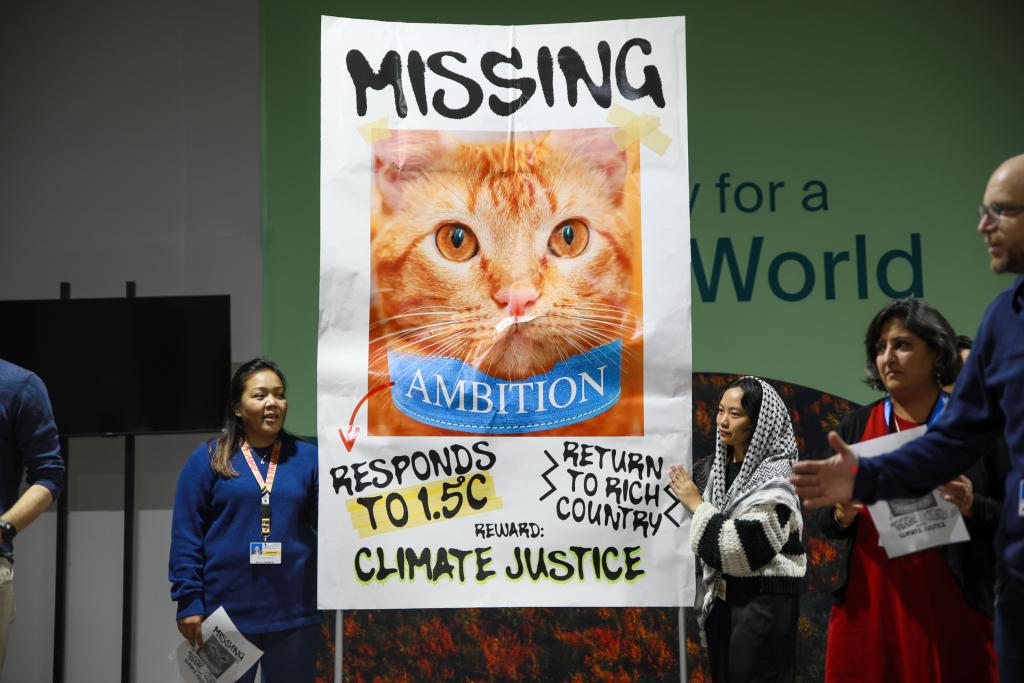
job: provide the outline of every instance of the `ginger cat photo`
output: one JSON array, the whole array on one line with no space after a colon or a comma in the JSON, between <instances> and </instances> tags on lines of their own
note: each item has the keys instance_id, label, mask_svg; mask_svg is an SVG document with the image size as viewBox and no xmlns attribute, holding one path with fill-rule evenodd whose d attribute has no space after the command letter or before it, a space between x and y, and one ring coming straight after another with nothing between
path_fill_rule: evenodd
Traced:
<instances>
[{"instance_id":1,"label":"ginger cat photo","mask_svg":"<svg viewBox=\"0 0 1024 683\"><path fill-rule=\"evenodd\" d=\"M390 382L389 354L399 353L422 358L426 369L433 359L455 359L498 381L522 382L551 371L558 363L618 341L621 348L621 398L605 412L575 424L532 432L538 435L643 435L643 366L639 178L639 152L636 143L621 151L613 138L616 128L520 133L456 133L436 131L395 131L373 145L371 236L372 297L370 311L369 388ZM369 400L369 431L377 435L437 435L459 433L411 419L393 404L390 391L378 391Z\"/></svg>"}]
</instances>

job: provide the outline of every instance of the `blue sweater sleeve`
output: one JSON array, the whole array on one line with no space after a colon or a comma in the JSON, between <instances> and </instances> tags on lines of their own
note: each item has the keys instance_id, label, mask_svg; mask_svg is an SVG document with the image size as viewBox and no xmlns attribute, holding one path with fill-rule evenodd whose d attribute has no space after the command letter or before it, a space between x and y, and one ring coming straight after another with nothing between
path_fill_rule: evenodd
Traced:
<instances>
[{"instance_id":1,"label":"blue sweater sleeve","mask_svg":"<svg viewBox=\"0 0 1024 683\"><path fill-rule=\"evenodd\" d=\"M19 396L18 415L15 421L16 429L15 435L16 447L22 458L28 484L38 484L48 489L55 501L63 491L65 467L60 453L58 433L54 420L48 395L44 384L35 374L29 374Z\"/></svg>"},{"instance_id":2,"label":"blue sweater sleeve","mask_svg":"<svg viewBox=\"0 0 1024 683\"><path fill-rule=\"evenodd\" d=\"M878 457L861 459L855 481L853 498L865 503L872 503L877 500L921 495L949 481L965 471L988 452L1002 431L1004 418L997 399L988 388L987 377L992 332L990 321L992 309L990 308L979 330L974 348L958 378L950 401L940 417L924 436L890 453Z\"/></svg>"},{"instance_id":3,"label":"blue sweater sleeve","mask_svg":"<svg viewBox=\"0 0 1024 683\"><path fill-rule=\"evenodd\" d=\"M203 574L206 556L205 549L205 533L208 526L209 508L212 487L216 476L210 464L211 458L204 443L190 456L182 470L177 485L173 510L169 559L169 579L171 583L171 598L178 603L177 619L195 615L205 615Z\"/></svg>"}]
</instances>

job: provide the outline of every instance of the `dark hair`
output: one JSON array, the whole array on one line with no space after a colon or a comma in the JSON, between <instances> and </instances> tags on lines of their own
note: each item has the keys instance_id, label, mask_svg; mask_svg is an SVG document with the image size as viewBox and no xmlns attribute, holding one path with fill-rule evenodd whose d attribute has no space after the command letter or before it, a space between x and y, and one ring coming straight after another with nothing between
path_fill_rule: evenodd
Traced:
<instances>
[{"instance_id":1,"label":"dark hair","mask_svg":"<svg viewBox=\"0 0 1024 683\"><path fill-rule=\"evenodd\" d=\"M973 341L971 337L964 335L958 335L956 341L957 351L971 350L973 347Z\"/></svg>"},{"instance_id":2,"label":"dark hair","mask_svg":"<svg viewBox=\"0 0 1024 683\"><path fill-rule=\"evenodd\" d=\"M733 388L739 388L743 391L740 403L742 408L751 421L751 433L756 427L763 398L763 390L761 384L757 379L747 376L735 380L727 385L722 391L718 399L719 406L726 391ZM727 449L731 450L731 446L727 446Z\"/></svg>"},{"instance_id":3,"label":"dark hair","mask_svg":"<svg viewBox=\"0 0 1024 683\"><path fill-rule=\"evenodd\" d=\"M252 375L265 370L274 372L286 387L286 380L280 369L271 361L261 358L257 358L242 364L235 372L229 386L229 394L221 430L216 440L211 465L214 471L226 477L234 477L239 475L230 464L231 455L239 448L246 435L240 417L234 414L242 399L246 383ZM282 435L287 435L282 428Z\"/></svg>"},{"instance_id":4,"label":"dark hair","mask_svg":"<svg viewBox=\"0 0 1024 683\"><path fill-rule=\"evenodd\" d=\"M937 356L936 375L936 386L945 386L954 382L962 366L962 361L958 352L958 338L950 323L938 310L924 300L915 298L906 298L893 301L885 305L874 317L867 328L864 341L866 357L865 363L866 381L873 388L884 391L885 387L877 368L876 359L878 354L876 348L884 325L893 319L897 319L912 333L923 340Z\"/></svg>"}]
</instances>

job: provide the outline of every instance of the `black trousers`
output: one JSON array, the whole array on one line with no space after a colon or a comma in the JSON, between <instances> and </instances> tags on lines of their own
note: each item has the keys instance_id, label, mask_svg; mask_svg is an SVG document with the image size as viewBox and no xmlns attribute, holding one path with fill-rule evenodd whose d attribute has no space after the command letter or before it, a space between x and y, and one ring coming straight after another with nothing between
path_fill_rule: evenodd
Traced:
<instances>
[{"instance_id":1,"label":"black trousers","mask_svg":"<svg viewBox=\"0 0 1024 683\"><path fill-rule=\"evenodd\" d=\"M799 596L795 594L774 594L768 593L754 596L740 604L730 604L717 598L705 624L708 646L712 683L793 682L795 674L796 633L799 610Z\"/></svg>"}]
</instances>

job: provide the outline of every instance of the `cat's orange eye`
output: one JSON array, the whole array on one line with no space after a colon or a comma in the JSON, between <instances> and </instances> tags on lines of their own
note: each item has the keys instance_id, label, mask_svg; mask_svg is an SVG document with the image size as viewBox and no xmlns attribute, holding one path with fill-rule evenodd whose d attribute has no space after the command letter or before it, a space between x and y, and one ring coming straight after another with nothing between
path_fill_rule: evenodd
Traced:
<instances>
[{"instance_id":1,"label":"cat's orange eye","mask_svg":"<svg viewBox=\"0 0 1024 683\"><path fill-rule=\"evenodd\" d=\"M574 257L580 255L585 249L589 242L589 227L580 219L570 219L559 224L551 233L548 243L549 248L554 255L561 257Z\"/></svg>"},{"instance_id":2,"label":"cat's orange eye","mask_svg":"<svg viewBox=\"0 0 1024 683\"><path fill-rule=\"evenodd\" d=\"M442 255L449 260L458 262L465 261L476 255L479 249L477 238L470 228L462 224L456 223L447 223L438 228L435 234L435 242Z\"/></svg>"}]
</instances>

